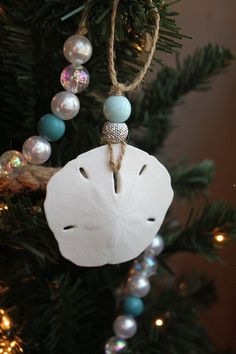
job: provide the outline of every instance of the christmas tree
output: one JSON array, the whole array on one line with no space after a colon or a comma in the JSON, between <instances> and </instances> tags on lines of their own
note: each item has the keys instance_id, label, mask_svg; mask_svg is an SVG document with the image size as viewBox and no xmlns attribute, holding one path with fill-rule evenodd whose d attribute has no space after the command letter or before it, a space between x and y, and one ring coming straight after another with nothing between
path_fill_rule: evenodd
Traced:
<instances>
[{"instance_id":1,"label":"christmas tree","mask_svg":"<svg viewBox=\"0 0 236 354\"><path fill-rule=\"evenodd\" d=\"M193 273L177 278L168 264L168 258L180 251L201 255L211 261L219 261L219 248L235 238L236 232L236 208L222 202L209 202L206 197L209 185L213 178L213 161L205 160L194 166L182 162L168 166L177 203L181 200L188 201L203 195L206 201L201 211L191 209L184 225L176 221L170 209L154 242L139 258L125 263L95 267L79 267L62 257L55 239L47 223L43 207L48 179L60 168L80 154L101 145L101 132L104 122L102 107L111 87L111 82L108 70L108 46L111 29L112 2L108 0L75 1L71 0L41 0L31 1L3 0L0 5L0 64L1 96L0 117L1 131L0 148L1 155L10 150L22 151L24 140L37 134L37 125L40 118L50 111L50 103L53 96L62 90L59 79L62 70L67 65L62 48L66 39L77 32L79 26L83 28L93 47L93 55L86 65L90 75L90 87L78 96L81 103L79 114L73 119L66 122L66 131L62 138L51 144L52 150L50 158L44 166L28 165L27 171L20 176L6 176L5 154L0 157L0 263L0 353L60 354L77 353L90 354L94 353L199 354L216 353L199 318L199 310L210 306L215 299L214 283L204 275ZM207 90L213 77L221 73L230 63L233 57L228 49L210 44L179 62L178 57L184 32L179 27L177 14L171 2L139 0L122 0L119 5L116 19L115 40L116 68L120 82L131 83L146 63L154 30L153 10L157 9L160 16L160 30L154 60L159 63L158 75L129 97L132 104L131 118L128 122L129 132L128 143L157 157L172 127L171 117L174 108L186 94L193 90ZM129 330L133 331L132 338L125 340L126 336L114 337L124 329L119 321L121 315L132 322ZM176 56L176 68L166 67L158 55L163 51ZM146 282L145 295L138 293L134 276L141 276ZM137 291L127 292L127 278L132 278L132 285Z\"/></svg>"}]
</instances>

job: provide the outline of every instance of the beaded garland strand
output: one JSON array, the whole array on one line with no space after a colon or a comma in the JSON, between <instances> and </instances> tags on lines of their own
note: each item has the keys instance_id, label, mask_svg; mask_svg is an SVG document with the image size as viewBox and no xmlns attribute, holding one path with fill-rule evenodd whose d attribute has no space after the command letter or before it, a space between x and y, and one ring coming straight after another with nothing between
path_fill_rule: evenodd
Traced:
<instances>
[{"instance_id":1,"label":"beaded garland strand","mask_svg":"<svg viewBox=\"0 0 236 354\"><path fill-rule=\"evenodd\" d=\"M156 274L157 266L156 257L160 255L164 248L164 242L162 236L157 234L148 248L143 253L143 254L134 261L131 267L127 281L125 286L122 290L122 314L116 318L113 324L113 329L115 336L109 338L105 345L105 354L113 354L120 353L126 349L128 345L126 340L134 336L137 331L138 326L135 318L139 316L143 311L144 305L142 299L144 297L150 292L150 286L149 277Z\"/></svg>"},{"instance_id":2,"label":"beaded garland strand","mask_svg":"<svg viewBox=\"0 0 236 354\"><path fill-rule=\"evenodd\" d=\"M51 147L50 143L58 140L64 135L65 129L65 125L64 121L72 119L77 115L80 109L80 101L76 95L86 89L89 83L89 74L86 68L82 64L86 63L90 58L92 54L92 46L89 40L84 36L79 33L68 38L65 43L63 48L64 56L71 64L63 69L60 77L60 81L65 91L58 92L52 99L51 104L52 113L44 114L39 121L37 126L38 134L27 139L23 144L22 153L15 150L9 150L2 154L0 158L0 177L4 177L15 178L21 175L25 172L28 163L36 165L40 165L46 162L49 158L51 154Z\"/></svg>"}]
</instances>

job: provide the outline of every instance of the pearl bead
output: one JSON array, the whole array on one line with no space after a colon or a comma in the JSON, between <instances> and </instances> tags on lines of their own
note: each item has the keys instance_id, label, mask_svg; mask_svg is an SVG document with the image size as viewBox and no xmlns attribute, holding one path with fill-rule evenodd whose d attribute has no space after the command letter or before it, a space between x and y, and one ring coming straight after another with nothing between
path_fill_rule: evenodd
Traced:
<instances>
[{"instance_id":1,"label":"pearl bead","mask_svg":"<svg viewBox=\"0 0 236 354\"><path fill-rule=\"evenodd\" d=\"M23 154L27 161L33 164L39 165L42 164L48 160L51 154L51 147L49 142L40 136L32 136L25 141L23 145Z\"/></svg>"},{"instance_id":2,"label":"pearl bead","mask_svg":"<svg viewBox=\"0 0 236 354\"><path fill-rule=\"evenodd\" d=\"M128 99L124 96L110 96L105 102L103 107L103 111L105 116L108 121L115 123L122 123L126 121L129 117L131 113L131 105Z\"/></svg>"},{"instance_id":3,"label":"pearl bead","mask_svg":"<svg viewBox=\"0 0 236 354\"><path fill-rule=\"evenodd\" d=\"M157 234L154 238L152 242L145 251L145 254L149 254L155 256L159 256L157 255L161 254L164 249L164 241L161 235Z\"/></svg>"},{"instance_id":4,"label":"pearl bead","mask_svg":"<svg viewBox=\"0 0 236 354\"><path fill-rule=\"evenodd\" d=\"M70 37L69 37L66 41L63 48L64 55L67 60L73 64L82 64L86 62L91 58L92 52L92 47L91 43L86 37L79 35L74 35Z\"/></svg>"},{"instance_id":5,"label":"pearl bead","mask_svg":"<svg viewBox=\"0 0 236 354\"><path fill-rule=\"evenodd\" d=\"M81 65L80 66L76 66L72 64L66 67L65 67L61 74L60 78L61 84L65 90L74 93L79 93L85 90L89 84L89 74L86 68Z\"/></svg>"},{"instance_id":6,"label":"pearl bead","mask_svg":"<svg viewBox=\"0 0 236 354\"><path fill-rule=\"evenodd\" d=\"M142 275L134 275L130 277L129 276L127 283L127 287L131 295L133 295L141 298L147 295L150 290L150 283L148 279L148 278Z\"/></svg>"},{"instance_id":7,"label":"pearl bead","mask_svg":"<svg viewBox=\"0 0 236 354\"><path fill-rule=\"evenodd\" d=\"M128 135L128 128L126 124L124 123L112 123L107 121L104 125L102 131L102 135L105 142L110 143L118 143L126 140L126 139Z\"/></svg>"},{"instance_id":8,"label":"pearl bead","mask_svg":"<svg viewBox=\"0 0 236 354\"><path fill-rule=\"evenodd\" d=\"M122 353L127 347L127 343L124 339L116 337L112 337L106 342L105 349L105 354L111 354Z\"/></svg>"},{"instance_id":9,"label":"pearl bead","mask_svg":"<svg viewBox=\"0 0 236 354\"><path fill-rule=\"evenodd\" d=\"M27 164L27 162L24 156L21 152L14 150L10 150L3 153L0 157L0 177L3 178L3 177L8 178L15 178L21 175L25 172Z\"/></svg>"},{"instance_id":10,"label":"pearl bead","mask_svg":"<svg viewBox=\"0 0 236 354\"><path fill-rule=\"evenodd\" d=\"M80 108L80 104L79 100L76 95L72 93L64 91L61 91L56 94L52 99L51 104L51 109L54 115L64 120L69 120L75 117L78 113Z\"/></svg>"},{"instance_id":11,"label":"pearl bead","mask_svg":"<svg viewBox=\"0 0 236 354\"><path fill-rule=\"evenodd\" d=\"M125 298L123 304L123 310L126 315L138 316L143 312L143 308L144 308L143 302L139 297L133 296L129 296Z\"/></svg>"},{"instance_id":12,"label":"pearl bead","mask_svg":"<svg viewBox=\"0 0 236 354\"><path fill-rule=\"evenodd\" d=\"M135 320L132 316L121 315L114 321L113 328L114 332L118 338L119 337L125 339L133 337L137 330L137 324Z\"/></svg>"},{"instance_id":13,"label":"pearl bead","mask_svg":"<svg viewBox=\"0 0 236 354\"><path fill-rule=\"evenodd\" d=\"M39 135L40 135L49 141L56 141L60 139L64 134L65 130L65 125L64 121L52 114L44 114L46 115L42 116L38 123L38 131Z\"/></svg>"}]
</instances>

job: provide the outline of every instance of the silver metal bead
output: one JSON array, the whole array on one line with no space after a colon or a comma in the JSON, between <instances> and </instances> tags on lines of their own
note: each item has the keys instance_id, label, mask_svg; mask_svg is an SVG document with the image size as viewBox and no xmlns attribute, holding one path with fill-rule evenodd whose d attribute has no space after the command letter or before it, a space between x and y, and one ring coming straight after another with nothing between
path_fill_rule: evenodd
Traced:
<instances>
[{"instance_id":1,"label":"silver metal bead","mask_svg":"<svg viewBox=\"0 0 236 354\"><path fill-rule=\"evenodd\" d=\"M122 315L120 316L115 319L113 326L114 333L115 333L117 337L125 339L133 337L137 330L137 324L135 320L132 316Z\"/></svg>"},{"instance_id":2,"label":"silver metal bead","mask_svg":"<svg viewBox=\"0 0 236 354\"><path fill-rule=\"evenodd\" d=\"M125 141L128 135L128 128L126 124L124 123L114 123L107 121L104 125L102 131L102 135L105 142L110 143L119 143Z\"/></svg>"},{"instance_id":3,"label":"silver metal bead","mask_svg":"<svg viewBox=\"0 0 236 354\"><path fill-rule=\"evenodd\" d=\"M143 297L147 295L150 290L150 283L147 277L142 275L134 275L130 277L129 276L127 283L127 287L130 294L139 297Z\"/></svg>"}]
</instances>

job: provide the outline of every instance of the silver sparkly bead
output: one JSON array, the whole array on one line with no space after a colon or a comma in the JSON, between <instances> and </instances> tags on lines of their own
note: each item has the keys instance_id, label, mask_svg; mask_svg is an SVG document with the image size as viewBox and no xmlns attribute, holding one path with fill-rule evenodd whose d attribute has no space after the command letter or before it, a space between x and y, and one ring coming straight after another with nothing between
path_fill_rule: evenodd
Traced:
<instances>
[{"instance_id":1,"label":"silver sparkly bead","mask_svg":"<svg viewBox=\"0 0 236 354\"><path fill-rule=\"evenodd\" d=\"M161 235L157 234L154 238L152 242L145 251L145 254L155 256L157 256L162 253L162 252L164 248L164 243L163 239Z\"/></svg>"},{"instance_id":2,"label":"silver sparkly bead","mask_svg":"<svg viewBox=\"0 0 236 354\"><path fill-rule=\"evenodd\" d=\"M48 160L51 154L51 146L49 142L42 137L40 136L33 136L29 138L24 142L22 152L27 161L33 164L38 165L42 164Z\"/></svg>"},{"instance_id":3,"label":"silver sparkly bead","mask_svg":"<svg viewBox=\"0 0 236 354\"><path fill-rule=\"evenodd\" d=\"M64 120L69 120L75 117L78 113L80 108L80 104L79 100L76 95L70 92L65 91L61 91L56 94L52 99L51 103L51 107L53 114L60 118Z\"/></svg>"},{"instance_id":4,"label":"silver sparkly bead","mask_svg":"<svg viewBox=\"0 0 236 354\"><path fill-rule=\"evenodd\" d=\"M132 316L122 315L120 316L115 319L113 326L114 333L115 333L117 337L125 339L133 337L137 330L137 324L135 320Z\"/></svg>"},{"instance_id":5,"label":"silver sparkly bead","mask_svg":"<svg viewBox=\"0 0 236 354\"><path fill-rule=\"evenodd\" d=\"M106 342L105 349L105 354L111 354L122 353L127 347L127 343L124 339L116 337L112 337Z\"/></svg>"},{"instance_id":6,"label":"silver sparkly bead","mask_svg":"<svg viewBox=\"0 0 236 354\"><path fill-rule=\"evenodd\" d=\"M124 123L114 123L107 121L104 125L102 131L102 135L105 142L110 143L121 143L119 142L125 141L128 135L128 128L126 124Z\"/></svg>"},{"instance_id":7,"label":"silver sparkly bead","mask_svg":"<svg viewBox=\"0 0 236 354\"><path fill-rule=\"evenodd\" d=\"M79 35L73 35L68 38L65 43L63 49L64 55L67 60L73 64L82 64L88 61L90 58L92 54L92 47L91 43L86 37Z\"/></svg>"},{"instance_id":8,"label":"silver sparkly bead","mask_svg":"<svg viewBox=\"0 0 236 354\"><path fill-rule=\"evenodd\" d=\"M150 290L150 283L147 277L142 275L134 275L130 277L129 276L127 283L127 287L130 294L141 298L147 295Z\"/></svg>"}]
</instances>

